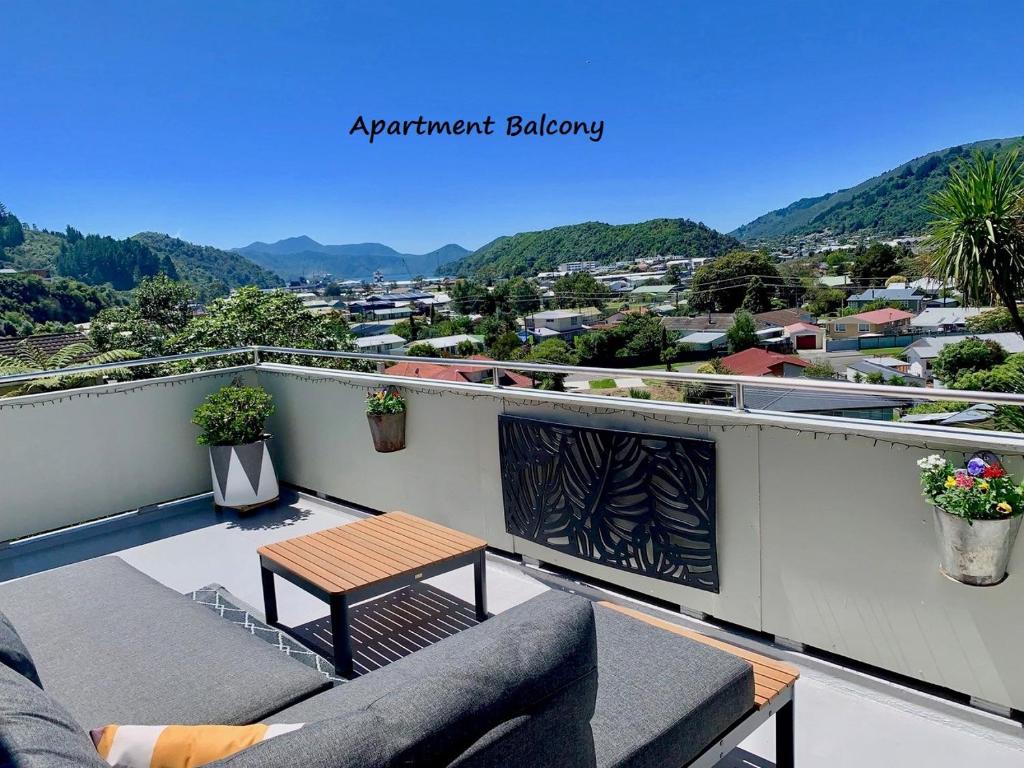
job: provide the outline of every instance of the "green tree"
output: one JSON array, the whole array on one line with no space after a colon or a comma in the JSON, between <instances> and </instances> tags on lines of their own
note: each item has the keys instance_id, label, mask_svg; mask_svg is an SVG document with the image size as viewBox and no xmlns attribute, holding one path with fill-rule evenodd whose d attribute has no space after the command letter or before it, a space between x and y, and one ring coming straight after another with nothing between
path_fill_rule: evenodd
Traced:
<instances>
[{"instance_id":1,"label":"green tree","mask_svg":"<svg viewBox=\"0 0 1024 768\"><path fill-rule=\"evenodd\" d=\"M772 306L772 297L771 293L765 285L760 277L754 276L750 281L743 299L742 308L754 314L769 311Z\"/></svg>"},{"instance_id":2,"label":"green tree","mask_svg":"<svg viewBox=\"0 0 1024 768\"><path fill-rule=\"evenodd\" d=\"M408 356L429 357L439 357L438 351L433 346L426 342L420 342L410 346L406 353Z\"/></svg>"},{"instance_id":3,"label":"green tree","mask_svg":"<svg viewBox=\"0 0 1024 768\"><path fill-rule=\"evenodd\" d=\"M576 365L578 361L572 349L562 339L549 339L533 346L527 357L529 361L533 362L563 365ZM540 388L556 391L563 391L565 374L529 373Z\"/></svg>"},{"instance_id":4,"label":"green tree","mask_svg":"<svg viewBox=\"0 0 1024 768\"><path fill-rule=\"evenodd\" d=\"M485 285L469 279L459 279L452 287L450 293L452 305L456 312L463 315L473 314L471 313L488 314L494 313L495 301L490 292Z\"/></svg>"},{"instance_id":5,"label":"green tree","mask_svg":"<svg viewBox=\"0 0 1024 768\"><path fill-rule=\"evenodd\" d=\"M862 245L855 250L851 273L853 277L862 280L881 280L901 272L905 266L905 261L909 254L907 250L876 241L866 248Z\"/></svg>"},{"instance_id":6,"label":"green tree","mask_svg":"<svg viewBox=\"0 0 1024 768\"><path fill-rule=\"evenodd\" d=\"M495 290L497 304L504 310L515 315L522 315L540 308L541 304L540 293L536 286L530 281L522 277L516 277L498 286Z\"/></svg>"},{"instance_id":7,"label":"green tree","mask_svg":"<svg viewBox=\"0 0 1024 768\"><path fill-rule=\"evenodd\" d=\"M1002 307L998 307L980 313L966 320L967 330L973 333L988 333L1009 332L1015 330L1013 319L1008 310Z\"/></svg>"},{"instance_id":8,"label":"green tree","mask_svg":"<svg viewBox=\"0 0 1024 768\"><path fill-rule=\"evenodd\" d=\"M20 245L25 241L23 226L19 219L12 213L0 202L0 256L2 256L4 248L12 248Z\"/></svg>"},{"instance_id":9,"label":"green tree","mask_svg":"<svg viewBox=\"0 0 1024 768\"><path fill-rule=\"evenodd\" d=\"M1018 151L1014 150L999 158L976 153L970 162L950 169L950 176L945 186L930 198L927 209L935 218L931 226L932 241L938 250L930 269L937 275L953 281L968 301L982 301L994 291L1009 313L1016 331L1024 337L1024 321L1017 306L1024 290L1024 163Z\"/></svg>"},{"instance_id":10,"label":"green tree","mask_svg":"<svg viewBox=\"0 0 1024 768\"><path fill-rule=\"evenodd\" d=\"M703 265L695 271L691 286L690 307L699 311L710 311L733 312L742 305L750 280L755 276L759 277L767 289L770 298L775 295L775 289L779 283L779 273L773 260L766 253L738 251L728 254Z\"/></svg>"},{"instance_id":11,"label":"green tree","mask_svg":"<svg viewBox=\"0 0 1024 768\"><path fill-rule=\"evenodd\" d=\"M750 312L742 309L735 313L733 323L726 332L726 336L730 353L736 353L755 346L758 340L754 318Z\"/></svg>"},{"instance_id":12,"label":"green tree","mask_svg":"<svg viewBox=\"0 0 1024 768\"><path fill-rule=\"evenodd\" d=\"M830 361L824 358L811 361L802 369L802 376L810 378L832 379L836 377L836 372Z\"/></svg>"},{"instance_id":13,"label":"green tree","mask_svg":"<svg viewBox=\"0 0 1024 768\"><path fill-rule=\"evenodd\" d=\"M810 313L817 316L826 315L841 309L847 296L844 291L816 283L809 287L804 297L805 305Z\"/></svg>"},{"instance_id":14,"label":"green tree","mask_svg":"<svg viewBox=\"0 0 1024 768\"><path fill-rule=\"evenodd\" d=\"M207 314L192 319L185 329L171 339L168 345L171 351L184 352L261 345L335 351L352 349L349 331L344 322L335 314L316 315L306 310L301 300L292 293L279 290L266 293L254 287L241 288L232 296L215 300L207 308ZM223 358L212 358L196 362L196 368L223 367L237 362ZM313 358L284 356L284 361L309 365ZM345 361L336 361L332 365L343 366Z\"/></svg>"},{"instance_id":15,"label":"green tree","mask_svg":"<svg viewBox=\"0 0 1024 768\"><path fill-rule=\"evenodd\" d=\"M513 331L509 330L498 336L488 348L489 355L498 360L507 360L511 359L515 352L520 349L523 345L518 335Z\"/></svg>"},{"instance_id":16,"label":"green tree","mask_svg":"<svg viewBox=\"0 0 1024 768\"><path fill-rule=\"evenodd\" d=\"M195 289L187 284L176 282L163 275L155 277L142 279L135 291L132 304L127 307L105 309L95 316L90 325L89 338L95 349L104 351L120 347L134 350L147 358L166 354L168 338L183 331L192 317L191 304L195 296Z\"/></svg>"},{"instance_id":17,"label":"green tree","mask_svg":"<svg viewBox=\"0 0 1024 768\"><path fill-rule=\"evenodd\" d=\"M1004 362L1008 355L1001 345L990 339L981 339L977 337L969 337L961 341L946 345L939 353L933 365L934 376L948 384L959 378L961 374L988 370Z\"/></svg>"},{"instance_id":18,"label":"green tree","mask_svg":"<svg viewBox=\"0 0 1024 768\"><path fill-rule=\"evenodd\" d=\"M612 297L612 292L606 285L587 272L578 272L559 277L555 282L552 289L555 294L555 305L559 308L577 308L591 306L602 308L604 303Z\"/></svg>"}]
</instances>

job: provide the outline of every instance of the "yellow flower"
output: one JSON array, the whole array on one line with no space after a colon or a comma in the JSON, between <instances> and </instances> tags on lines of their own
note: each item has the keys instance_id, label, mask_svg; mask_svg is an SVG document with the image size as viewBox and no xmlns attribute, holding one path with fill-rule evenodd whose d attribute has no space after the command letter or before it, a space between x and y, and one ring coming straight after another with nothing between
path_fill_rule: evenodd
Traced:
<instances>
[{"instance_id":1,"label":"yellow flower","mask_svg":"<svg viewBox=\"0 0 1024 768\"><path fill-rule=\"evenodd\" d=\"M951 475L946 478L945 484L945 488L952 488L956 486L956 481L954 476Z\"/></svg>"},{"instance_id":2,"label":"yellow flower","mask_svg":"<svg viewBox=\"0 0 1024 768\"><path fill-rule=\"evenodd\" d=\"M1004 502L1000 502L996 505L996 509L1005 514L1012 514L1013 510L1012 506L1008 502L1002 501Z\"/></svg>"},{"instance_id":3,"label":"yellow flower","mask_svg":"<svg viewBox=\"0 0 1024 768\"><path fill-rule=\"evenodd\" d=\"M989 490L990 486L988 482L983 480L978 483L978 487L980 491L985 491Z\"/></svg>"}]
</instances>

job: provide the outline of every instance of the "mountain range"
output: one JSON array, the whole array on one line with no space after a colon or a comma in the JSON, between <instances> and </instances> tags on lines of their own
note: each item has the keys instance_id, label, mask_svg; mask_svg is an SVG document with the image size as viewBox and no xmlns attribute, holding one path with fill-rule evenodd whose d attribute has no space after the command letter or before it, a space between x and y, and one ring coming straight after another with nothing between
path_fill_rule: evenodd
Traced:
<instances>
[{"instance_id":1,"label":"mountain range","mask_svg":"<svg viewBox=\"0 0 1024 768\"><path fill-rule=\"evenodd\" d=\"M801 199L783 208L769 212L729 233L744 242L776 240L828 230L834 234L855 234L873 237L923 234L930 218L924 206L929 196L940 188L948 176L950 166L977 151L997 154L1024 147L1024 136L989 140L951 147L926 154L851 187L815 197Z\"/></svg>"},{"instance_id":2,"label":"mountain range","mask_svg":"<svg viewBox=\"0 0 1024 768\"><path fill-rule=\"evenodd\" d=\"M425 254L406 254L380 243L369 243L326 245L303 235L268 243L257 241L233 251L286 279L323 274L330 274L339 279L370 280L376 270L393 279L409 279L418 275L433 276L440 265L467 255L470 251L456 244L449 244Z\"/></svg>"}]
</instances>

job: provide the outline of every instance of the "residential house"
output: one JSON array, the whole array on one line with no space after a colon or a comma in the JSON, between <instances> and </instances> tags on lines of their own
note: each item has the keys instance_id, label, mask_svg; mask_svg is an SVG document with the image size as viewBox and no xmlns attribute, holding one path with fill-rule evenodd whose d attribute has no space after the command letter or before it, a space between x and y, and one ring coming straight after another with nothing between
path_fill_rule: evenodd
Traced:
<instances>
[{"instance_id":1,"label":"residential house","mask_svg":"<svg viewBox=\"0 0 1024 768\"><path fill-rule=\"evenodd\" d=\"M910 373L916 376L927 377L931 375L934 361L945 346L973 337L996 341L1009 354L1024 352L1024 339L1019 334L1011 332L999 333L964 335L950 335L935 337L925 337L914 342L905 349L904 354L910 364Z\"/></svg>"},{"instance_id":2,"label":"residential house","mask_svg":"<svg viewBox=\"0 0 1024 768\"><path fill-rule=\"evenodd\" d=\"M390 332L393 327L399 323L404 321L400 319L382 320L373 322L357 323L350 326L350 331L357 337L363 337L384 334Z\"/></svg>"},{"instance_id":3,"label":"residential house","mask_svg":"<svg viewBox=\"0 0 1024 768\"><path fill-rule=\"evenodd\" d=\"M398 363L386 369L384 373L388 375L421 378L462 383L493 383L493 365L462 365L452 366L424 363L410 360ZM501 370L499 386L530 388L534 386L532 379L514 371ZM472 355L469 360L485 362L494 362L492 358L482 355Z\"/></svg>"},{"instance_id":4,"label":"residential house","mask_svg":"<svg viewBox=\"0 0 1024 768\"><path fill-rule=\"evenodd\" d=\"M724 367L736 375L755 376L794 377L802 375L802 370L810 364L796 356L777 353L755 347L724 357L721 361Z\"/></svg>"},{"instance_id":5,"label":"residential house","mask_svg":"<svg viewBox=\"0 0 1024 768\"><path fill-rule=\"evenodd\" d=\"M407 305L405 306L398 306L375 309L371 312L376 320L407 319L413 314L413 309Z\"/></svg>"},{"instance_id":6,"label":"residential house","mask_svg":"<svg viewBox=\"0 0 1024 768\"><path fill-rule=\"evenodd\" d=\"M694 351L701 351L705 352L725 349L729 346L726 331L698 331L689 334L681 338L678 343Z\"/></svg>"},{"instance_id":7,"label":"residential house","mask_svg":"<svg viewBox=\"0 0 1024 768\"><path fill-rule=\"evenodd\" d=\"M862 382L874 374L880 375L884 383L891 383L895 379L912 386L923 386L927 383L923 377L915 376L909 373L910 364L896 358L865 358L848 363L845 373L847 380L854 382Z\"/></svg>"},{"instance_id":8,"label":"residential house","mask_svg":"<svg viewBox=\"0 0 1024 768\"><path fill-rule=\"evenodd\" d=\"M760 388L755 386L744 388L745 406L753 410L765 410L871 420L890 422L900 413L914 404L915 400L909 396L905 398L867 394L836 393L797 389Z\"/></svg>"},{"instance_id":9,"label":"residential house","mask_svg":"<svg viewBox=\"0 0 1024 768\"><path fill-rule=\"evenodd\" d=\"M788 308L786 309L772 310L753 314L755 323L758 328L777 327L783 328L788 325L799 323L813 323L815 319L813 314L797 309Z\"/></svg>"},{"instance_id":10,"label":"residential house","mask_svg":"<svg viewBox=\"0 0 1024 768\"><path fill-rule=\"evenodd\" d=\"M910 320L915 316L910 312L899 309L885 308L842 317L828 319L828 335L834 339L846 339L864 336L895 335L906 333L910 331Z\"/></svg>"},{"instance_id":11,"label":"residential house","mask_svg":"<svg viewBox=\"0 0 1024 768\"><path fill-rule=\"evenodd\" d=\"M450 336L422 339L406 344L406 351L416 344L428 344L433 347L440 353L451 353L455 352L459 345L465 342L471 343L475 349L483 348L484 340L482 336L463 334L458 334Z\"/></svg>"},{"instance_id":12,"label":"residential house","mask_svg":"<svg viewBox=\"0 0 1024 768\"><path fill-rule=\"evenodd\" d=\"M871 288L861 293L850 296L848 300L848 307L860 308L872 303L881 301L887 304L896 304L903 308L918 312L923 308L928 297L917 288L893 288Z\"/></svg>"},{"instance_id":13,"label":"residential house","mask_svg":"<svg viewBox=\"0 0 1024 768\"><path fill-rule=\"evenodd\" d=\"M823 350L825 345L825 328L805 322L799 322L783 327L783 337L790 339L794 348L798 350Z\"/></svg>"},{"instance_id":14,"label":"residential house","mask_svg":"<svg viewBox=\"0 0 1024 768\"><path fill-rule=\"evenodd\" d=\"M551 338L561 338L568 341L587 330L586 325L588 321L596 320L600 315L599 311L594 308L582 309L557 309L536 312L526 315L524 319L527 332L540 340Z\"/></svg>"},{"instance_id":15,"label":"residential house","mask_svg":"<svg viewBox=\"0 0 1024 768\"><path fill-rule=\"evenodd\" d=\"M911 320L910 324L915 332L928 333L952 333L966 330L967 320L993 308L990 307L981 308L975 307L957 307L944 307L926 308Z\"/></svg>"},{"instance_id":16,"label":"residential house","mask_svg":"<svg viewBox=\"0 0 1024 768\"><path fill-rule=\"evenodd\" d=\"M400 354L404 345L408 342L404 338L395 334L382 334L378 335L360 337L355 339L355 344L359 352L383 354Z\"/></svg>"}]
</instances>

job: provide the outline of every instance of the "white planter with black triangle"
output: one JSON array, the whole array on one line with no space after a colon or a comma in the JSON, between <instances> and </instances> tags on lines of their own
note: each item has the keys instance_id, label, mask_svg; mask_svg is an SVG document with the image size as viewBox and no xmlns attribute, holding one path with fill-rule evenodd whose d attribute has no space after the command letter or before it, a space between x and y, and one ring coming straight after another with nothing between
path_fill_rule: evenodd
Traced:
<instances>
[{"instance_id":1,"label":"white planter with black triangle","mask_svg":"<svg viewBox=\"0 0 1024 768\"><path fill-rule=\"evenodd\" d=\"M279 487L266 439L244 445L234 446L209 446L209 452L215 505L246 510L277 500L279 496Z\"/></svg>"}]
</instances>

